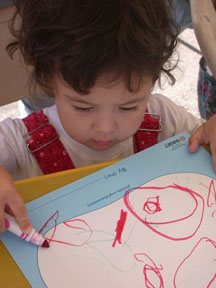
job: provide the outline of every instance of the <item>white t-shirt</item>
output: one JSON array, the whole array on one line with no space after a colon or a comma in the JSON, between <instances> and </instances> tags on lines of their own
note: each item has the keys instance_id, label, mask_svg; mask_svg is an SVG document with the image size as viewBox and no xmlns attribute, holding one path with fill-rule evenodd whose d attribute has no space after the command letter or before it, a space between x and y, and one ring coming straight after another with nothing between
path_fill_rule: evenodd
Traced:
<instances>
[{"instance_id":1,"label":"white t-shirt","mask_svg":"<svg viewBox=\"0 0 216 288\"><path fill-rule=\"evenodd\" d=\"M25 125L21 119L15 119L7 118L0 123L0 150L1 152L0 163L10 174L14 180L18 180L38 176L43 174L37 162L32 154L26 149L26 139L24 136L27 132ZM50 122L55 128L61 141L69 154L76 168L93 164L127 157L133 154L133 137L125 141L114 146L110 149L105 151L98 151L92 150L85 146L73 140L64 130L60 121L57 110L55 105L43 110ZM150 100L148 104L148 112L160 115L162 124L162 130L159 134L159 142L175 135L181 132L186 131L191 134L203 123L203 120L197 118L190 114L182 107L176 105L165 96L158 94L154 94L150 96Z\"/></svg>"}]
</instances>

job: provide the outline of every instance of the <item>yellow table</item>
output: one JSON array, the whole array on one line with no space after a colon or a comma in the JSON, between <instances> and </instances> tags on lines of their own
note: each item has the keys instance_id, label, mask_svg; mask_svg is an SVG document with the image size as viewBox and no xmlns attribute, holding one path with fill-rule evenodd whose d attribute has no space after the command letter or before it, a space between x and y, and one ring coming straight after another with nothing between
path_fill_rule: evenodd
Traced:
<instances>
[{"instance_id":1,"label":"yellow table","mask_svg":"<svg viewBox=\"0 0 216 288\"><path fill-rule=\"evenodd\" d=\"M118 161L112 161L104 163L80 168L57 173L52 174L15 182L16 187L22 196L25 203L33 200L54 190L72 182L79 179ZM16 288L20 288L31 287L29 283L24 276L10 255L7 251L2 242L0 240L0 286L9 288L11 287Z\"/></svg>"}]
</instances>

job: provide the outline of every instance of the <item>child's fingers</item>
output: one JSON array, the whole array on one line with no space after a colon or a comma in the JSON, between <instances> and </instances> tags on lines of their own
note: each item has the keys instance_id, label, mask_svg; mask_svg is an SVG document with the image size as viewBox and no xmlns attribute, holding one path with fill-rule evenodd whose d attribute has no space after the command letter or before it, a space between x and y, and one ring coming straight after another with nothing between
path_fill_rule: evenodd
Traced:
<instances>
[{"instance_id":1,"label":"child's fingers","mask_svg":"<svg viewBox=\"0 0 216 288\"><path fill-rule=\"evenodd\" d=\"M214 154L215 155L212 154L213 164L214 170L216 173L216 155Z\"/></svg>"},{"instance_id":2,"label":"child's fingers","mask_svg":"<svg viewBox=\"0 0 216 288\"><path fill-rule=\"evenodd\" d=\"M212 155L213 163L214 170L216 171L216 135L212 135L214 134L210 135L210 147Z\"/></svg>"},{"instance_id":3,"label":"child's fingers","mask_svg":"<svg viewBox=\"0 0 216 288\"><path fill-rule=\"evenodd\" d=\"M208 122L202 126L190 137L189 142L189 151L191 152L195 152L201 144L210 144L211 153L212 153L213 166L215 171L216 171L216 136L215 123L212 121L214 125L213 126L211 122L207 127L207 124ZM213 119L214 121L216 120L214 119Z\"/></svg>"},{"instance_id":4,"label":"child's fingers","mask_svg":"<svg viewBox=\"0 0 216 288\"><path fill-rule=\"evenodd\" d=\"M0 212L0 234L2 234L4 232L5 228L5 220L4 213L4 209L1 209Z\"/></svg>"},{"instance_id":5,"label":"child's fingers","mask_svg":"<svg viewBox=\"0 0 216 288\"><path fill-rule=\"evenodd\" d=\"M1 234L4 231L5 227L5 214L4 216L5 210L6 210L15 217L16 222L17 222L21 229L24 233L29 233L32 231L32 227L28 217L27 211L24 202L16 188L9 173L2 167L0 165L0 220L0 230Z\"/></svg>"},{"instance_id":6,"label":"child's fingers","mask_svg":"<svg viewBox=\"0 0 216 288\"><path fill-rule=\"evenodd\" d=\"M203 135L200 129L198 129L189 139L189 150L190 152L194 152L198 150L196 149L198 149L200 145L204 143L203 139Z\"/></svg>"},{"instance_id":7,"label":"child's fingers","mask_svg":"<svg viewBox=\"0 0 216 288\"><path fill-rule=\"evenodd\" d=\"M25 233L31 233L32 229L32 226L30 222L26 208L22 199L18 193L14 193L13 196L13 198L9 200L8 205L8 206L12 212L16 220L16 221L20 227L21 230Z\"/></svg>"}]
</instances>

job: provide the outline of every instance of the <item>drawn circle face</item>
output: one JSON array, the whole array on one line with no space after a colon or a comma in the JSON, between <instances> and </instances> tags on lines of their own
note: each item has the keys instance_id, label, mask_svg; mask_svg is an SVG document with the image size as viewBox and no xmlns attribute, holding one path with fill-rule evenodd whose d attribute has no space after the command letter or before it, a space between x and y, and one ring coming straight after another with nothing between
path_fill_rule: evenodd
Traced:
<instances>
[{"instance_id":1,"label":"drawn circle face","mask_svg":"<svg viewBox=\"0 0 216 288\"><path fill-rule=\"evenodd\" d=\"M195 191L200 191L199 183L197 183L197 176L193 183L191 180L194 174L186 174L188 178L184 179L185 174L175 174L173 175L168 175L157 178L134 190L134 189L129 190L125 193L124 202L129 211L141 222L155 232L169 239L186 239L191 237L197 230L201 224L204 211L204 201L201 195ZM169 232L172 226L176 229L177 224L179 227L178 231L183 233L173 235ZM191 219L196 218L195 224L191 227ZM182 231L180 228L181 226L185 228ZM188 187L189 181L190 181L190 188ZM184 183L180 184L177 183Z\"/></svg>"},{"instance_id":2,"label":"drawn circle face","mask_svg":"<svg viewBox=\"0 0 216 288\"><path fill-rule=\"evenodd\" d=\"M164 283L165 287L170 287L168 283L173 283L175 273L183 259L182 257L188 253L198 241L197 237L210 237L214 234L216 239L215 229L210 225L200 225L204 223L209 223L216 215L212 212L216 211L216 195L211 187L212 180L207 176L190 173L182 173L162 176L154 179L132 191L127 191L122 199L100 209L68 221L67 225L57 222L55 238L57 242L50 243L50 249L38 249L38 264L42 278L48 287L100 287L104 288L126 286L145 287L144 283L148 280L144 274L144 267L152 267L156 270L155 279L151 279L152 287L162 287L160 283ZM122 236L122 244L118 243L112 247L115 236L116 222L117 224L121 210L128 212ZM45 237L50 238L54 228L45 233ZM169 253L164 254L164 250L159 247L167 247L166 242L169 247ZM183 287L181 281L178 275L179 287ZM75 245L67 245L69 244L72 238Z\"/></svg>"},{"instance_id":3,"label":"drawn circle face","mask_svg":"<svg viewBox=\"0 0 216 288\"><path fill-rule=\"evenodd\" d=\"M195 213L198 205L197 197L200 197L197 193L191 190L176 184L172 184L165 186L154 186L149 183L146 185L144 185L135 189L128 190L124 198L125 204L127 208L131 211L131 213L141 221L147 224L160 225L168 223L172 223L177 222L184 220L189 217L194 213ZM179 203L184 203L184 209L176 209ZM172 201L171 206L166 204Z\"/></svg>"}]
</instances>

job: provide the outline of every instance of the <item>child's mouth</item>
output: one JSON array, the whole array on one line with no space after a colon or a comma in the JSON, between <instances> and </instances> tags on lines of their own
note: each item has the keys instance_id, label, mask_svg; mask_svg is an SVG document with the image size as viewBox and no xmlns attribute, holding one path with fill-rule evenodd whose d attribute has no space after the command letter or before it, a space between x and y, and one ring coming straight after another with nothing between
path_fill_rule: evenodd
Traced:
<instances>
[{"instance_id":1,"label":"child's mouth","mask_svg":"<svg viewBox=\"0 0 216 288\"><path fill-rule=\"evenodd\" d=\"M93 140L93 141L97 146L102 147L108 147L112 146L113 141L111 140Z\"/></svg>"}]
</instances>

